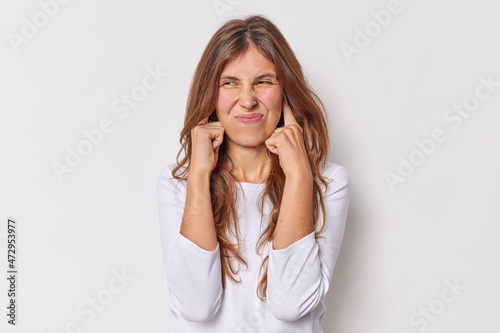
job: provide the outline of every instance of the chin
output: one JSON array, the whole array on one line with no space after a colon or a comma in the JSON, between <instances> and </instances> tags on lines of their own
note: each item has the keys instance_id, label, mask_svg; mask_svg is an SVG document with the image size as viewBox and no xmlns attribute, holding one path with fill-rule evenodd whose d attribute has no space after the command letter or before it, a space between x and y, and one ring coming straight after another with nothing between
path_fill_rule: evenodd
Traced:
<instances>
[{"instance_id":1,"label":"chin","mask_svg":"<svg viewBox=\"0 0 500 333\"><path fill-rule=\"evenodd\" d=\"M260 145L264 143L264 141L262 140L260 140L254 136L248 137L244 137L239 136L230 140L233 141L234 144L245 147L255 147Z\"/></svg>"}]
</instances>

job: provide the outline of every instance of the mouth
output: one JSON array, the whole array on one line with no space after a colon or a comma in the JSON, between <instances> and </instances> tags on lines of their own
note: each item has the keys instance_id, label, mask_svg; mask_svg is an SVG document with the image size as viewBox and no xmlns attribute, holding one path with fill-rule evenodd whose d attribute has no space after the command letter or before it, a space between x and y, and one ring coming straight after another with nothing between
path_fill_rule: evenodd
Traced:
<instances>
[{"instance_id":1,"label":"mouth","mask_svg":"<svg viewBox=\"0 0 500 333\"><path fill-rule=\"evenodd\" d=\"M239 122L246 124L253 124L259 122L263 117L263 115L261 114L252 114L250 115L241 115L235 116L235 119Z\"/></svg>"}]
</instances>

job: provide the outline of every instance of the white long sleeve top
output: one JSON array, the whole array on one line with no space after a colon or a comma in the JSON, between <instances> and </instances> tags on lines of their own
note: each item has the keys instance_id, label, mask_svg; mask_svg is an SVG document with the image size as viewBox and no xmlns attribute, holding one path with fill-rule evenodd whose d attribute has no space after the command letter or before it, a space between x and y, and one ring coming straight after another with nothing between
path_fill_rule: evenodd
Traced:
<instances>
[{"instance_id":1,"label":"white long sleeve top","mask_svg":"<svg viewBox=\"0 0 500 333\"><path fill-rule=\"evenodd\" d=\"M350 180L345 168L327 161L322 174L332 181L325 192L323 188L326 217L325 225L320 238L316 239L314 231L284 249L274 250L270 241L260 256L256 251L255 246L267 220L271 207L267 198L264 207L264 217L259 212L258 199L266 184L241 182L236 205L239 221L238 225L242 255L249 267L242 266L239 273L240 283L235 283L226 278L224 291L221 282L221 264L219 244L214 251L204 250L180 234L180 230L186 195L186 182L173 179L171 171L175 164L170 164L163 168L158 178L159 219L164 263L164 289L172 312L179 321L175 333L248 333L252 332L259 333L317 333L322 332L321 324L326 313L324 299L329 287L343 237L350 196ZM256 296L261 262L269 253L268 272L267 301L263 302ZM320 212L316 230L320 229L322 216Z\"/></svg>"}]
</instances>

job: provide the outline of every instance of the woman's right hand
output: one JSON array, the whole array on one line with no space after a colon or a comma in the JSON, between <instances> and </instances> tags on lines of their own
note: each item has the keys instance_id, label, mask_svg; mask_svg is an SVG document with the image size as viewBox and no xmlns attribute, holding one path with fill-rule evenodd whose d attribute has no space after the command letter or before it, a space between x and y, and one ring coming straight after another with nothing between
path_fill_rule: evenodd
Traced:
<instances>
[{"instance_id":1,"label":"woman's right hand","mask_svg":"<svg viewBox=\"0 0 500 333\"><path fill-rule=\"evenodd\" d=\"M208 122L208 117L199 122L191 131L191 140L192 144L191 153L191 158L190 173L192 172L204 174L210 174L216 166L218 159L218 154L219 148L223 141L225 129L224 129L219 121L213 122Z\"/></svg>"}]
</instances>

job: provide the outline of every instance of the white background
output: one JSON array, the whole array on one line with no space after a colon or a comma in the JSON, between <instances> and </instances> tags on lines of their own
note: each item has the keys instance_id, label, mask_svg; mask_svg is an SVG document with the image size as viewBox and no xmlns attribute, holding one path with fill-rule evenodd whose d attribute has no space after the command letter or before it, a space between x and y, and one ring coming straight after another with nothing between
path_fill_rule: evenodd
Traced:
<instances>
[{"instance_id":1,"label":"white background","mask_svg":"<svg viewBox=\"0 0 500 333\"><path fill-rule=\"evenodd\" d=\"M474 332L498 332L500 278L498 233L500 185L499 128L500 86L496 86L460 124L442 119L453 105L472 101L481 76L500 83L499 6L494 1L402 0L387 26L371 32L371 42L348 59L341 49L342 43L354 45L357 29L377 28L372 11L387 10L388 1L251 1L247 0L191 1L69 1L44 23L38 1L2 1L0 7L0 165L0 268L6 273L6 228L8 216L17 219L18 245L18 291L17 326L6 325L7 279L0 279L1 332L172 332L176 324L162 290L162 265L155 181L162 167L176 160L190 81L202 51L217 28L228 18L261 13L269 18L282 30L303 66L308 80L329 109L332 149L329 160L346 167L352 179L351 203L344 242L327 299L328 314L323 324L325 332L355 333ZM114 126L72 170L58 179L52 165L56 162L65 164L66 154L86 139L81 131L94 129L107 117ZM113 111L112 104L141 85L149 67L169 73L126 117ZM391 190L384 174L398 172L399 156L408 160L411 156L420 164ZM447 136L428 156L418 152L415 140L426 140L437 127ZM12 35L23 36L24 16L32 23L35 16L42 28L16 47ZM97 296L103 303L94 311L88 302ZM121 284L113 275L124 273L128 276ZM227 4L226 11L217 13L217 3ZM458 283L462 290L449 290L449 284ZM418 311L428 311L427 320Z\"/></svg>"}]
</instances>

